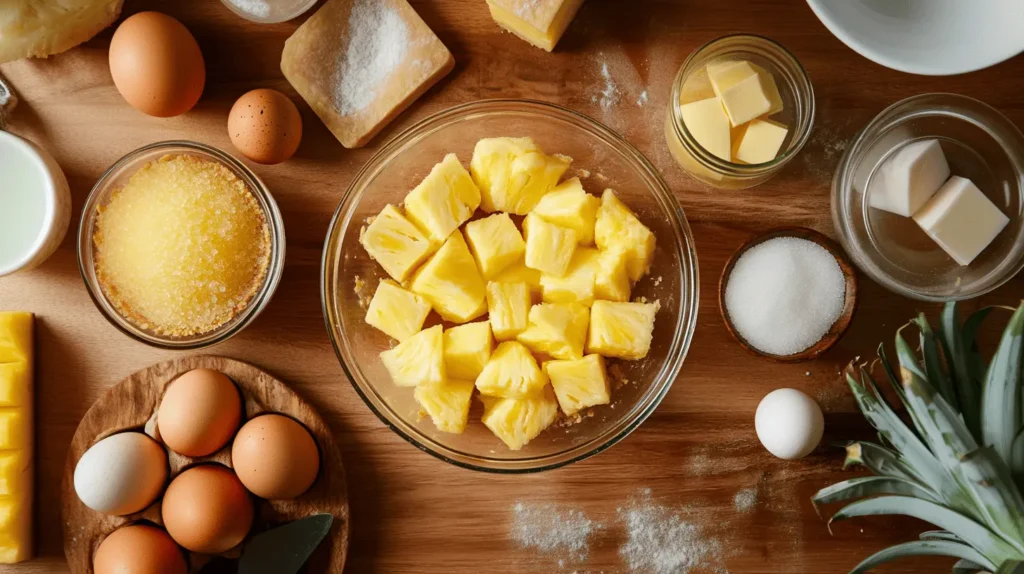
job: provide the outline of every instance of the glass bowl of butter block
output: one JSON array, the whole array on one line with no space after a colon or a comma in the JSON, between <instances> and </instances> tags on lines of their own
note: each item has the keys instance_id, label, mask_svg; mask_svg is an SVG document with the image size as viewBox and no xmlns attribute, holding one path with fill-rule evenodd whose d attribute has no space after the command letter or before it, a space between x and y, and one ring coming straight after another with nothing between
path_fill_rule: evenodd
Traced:
<instances>
[{"instance_id":1,"label":"glass bowl of butter block","mask_svg":"<svg viewBox=\"0 0 1024 574\"><path fill-rule=\"evenodd\" d=\"M924 301L962 300L978 296L1003 285L1024 267L1024 227L1020 213L1024 204L1024 136L1010 120L988 105L966 96L940 93L915 96L892 105L873 119L857 136L840 161L832 186L832 216L839 238L851 259L872 279L896 293ZM887 174L910 165L915 165L915 186L888 184ZM919 201L910 201L910 195L887 195L901 189L923 189L932 194ZM957 187L970 187L974 196L964 193L956 200ZM900 205L892 204L900 197L906 200ZM888 208L876 207L884 200Z\"/></svg>"},{"instance_id":2,"label":"glass bowl of butter block","mask_svg":"<svg viewBox=\"0 0 1024 574\"><path fill-rule=\"evenodd\" d=\"M672 155L683 169L694 178L718 189L742 189L756 186L772 177L797 155L809 138L814 123L815 105L813 88L805 70L791 53L770 39L753 35L730 35L709 42L691 54L680 69L673 83L665 124L666 139Z\"/></svg>"},{"instance_id":3,"label":"glass bowl of butter block","mask_svg":"<svg viewBox=\"0 0 1024 574\"><path fill-rule=\"evenodd\" d=\"M552 104L518 100L489 100L460 105L428 118L392 139L364 166L343 196L329 228L322 259L321 292L326 325L337 355L352 384L371 410L391 429L417 447L449 463L476 470L501 473L524 473L556 468L596 454L623 439L651 415L678 376L695 330L698 298L698 266L693 240L683 211L652 164L618 134L586 116ZM630 300L660 301L649 354L640 361L621 361L619 375L609 363L612 376L611 404L598 406L572 424L554 423L518 451L509 450L481 421L481 403L473 397L467 426L462 434L441 433L421 411L412 389L395 386L378 355L395 344L388 336L366 323L367 303L387 274L360 245L361 230L387 205L397 205L450 152L467 166L479 139L507 136L530 137L547 153L568 155L573 160L564 177L580 176L585 190L595 195L611 187L657 237L651 272L634 286Z\"/></svg>"}]
</instances>

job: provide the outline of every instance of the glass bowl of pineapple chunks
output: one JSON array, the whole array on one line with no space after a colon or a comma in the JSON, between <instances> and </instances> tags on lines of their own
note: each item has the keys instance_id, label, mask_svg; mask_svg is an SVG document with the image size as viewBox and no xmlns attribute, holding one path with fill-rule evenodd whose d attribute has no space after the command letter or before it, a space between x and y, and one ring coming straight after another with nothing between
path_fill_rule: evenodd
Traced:
<instances>
[{"instance_id":1,"label":"glass bowl of pineapple chunks","mask_svg":"<svg viewBox=\"0 0 1024 574\"><path fill-rule=\"evenodd\" d=\"M523 473L556 468L591 456L622 440L654 411L678 376L695 330L698 300L698 266L691 233L681 207L651 163L617 133L585 116L553 104L519 100L488 100L457 106L429 117L391 140L364 166L345 193L330 225L322 258L321 295L327 329L342 366L360 396L384 423L415 446L450 463L484 472Z\"/></svg>"}]
</instances>

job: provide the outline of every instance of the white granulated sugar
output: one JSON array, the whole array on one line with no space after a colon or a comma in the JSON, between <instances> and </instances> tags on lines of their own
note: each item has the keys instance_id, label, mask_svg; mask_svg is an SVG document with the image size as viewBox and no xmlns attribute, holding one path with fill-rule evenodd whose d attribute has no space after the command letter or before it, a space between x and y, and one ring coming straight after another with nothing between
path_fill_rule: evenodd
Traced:
<instances>
[{"instance_id":1,"label":"white granulated sugar","mask_svg":"<svg viewBox=\"0 0 1024 574\"><path fill-rule=\"evenodd\" d=\"M647 90L644 90L637 99L636 105L642 107L647 103L648 99L648 94Z\"/></svg>"},{"instance_id":2,"label":"white granulated sugar","mask_svg":"<svg viewBox=\"0 0 1024 574\"><path fill-rule=\"evenodd\" d=\"M756 488L751 487L738 491L733 499L733 503L734 509L738 512L744 513L752 511L757 503L758 497Z\"/></svg>"},{"instance_id":3,"label":"white granulated sugar","mask_svg":"<svg viewBox=\"0 0 1024 574\"><path fill-rule=\"evenodd\" d=\"M600 68L600 73L603 84L598 96L594 98L598 101L603 111L608 112L620 101L621 96L617 85L613 79L607 62L602 62Z\"/></svg>"},{"instance_id":4,"label":"white granulated sugar","mask_svg":"<svg viewBox=\"0 0 1024 574\"><path fill-rule=\"evenodd\" d=\"M229 0L233 6L242 12L248 15L259 18L267 18L270 14L270 5L264 0Z\"/></svg>"},{"instance_id":5,"label":"white granulated sugar","mask_svg":"<svg viewBox=\"0 0 1024 574\"><path fill-rule=\"evenodd\" d=\"M632 499L627 506L619 510L619 516L626 529L627 541L620 549L620 554L631 572L642 572L648 574L687 574L691 569L707 567L711 562L720 560L721 548L717 540L705 538L699 526L684 520L676 510L654 503L650 491L645 489Z\"/></svg>"},{"instance_id":6,"label":"white granulated sugar","mask_svg":"<svg viewBox=\"0 0 1024 574\"><path fill-rule=\"evenodd\" d=\"M352 8L348 24L348 47L339 57L336 67L336 90L334 94L334 103L340 115L345 116L362 111L374 101L383 82L394 72L404 59L409 47L409 37L406 23L388 2L377 0L356 0Z\"/></svg>"},{"instance_id":7,"label":"white granulated sugar","mask_svg":"<svg viewBox=\"0 0 1024 574\"><path fill-rule=\"evenodd\" d=\"M826 334L842 312L845 300L845 279L837 261L826 249L811 241L793 237L780 237L763 242L746 251L736 263L728 279L725 300L728 317L737 331L749 344L763 352L779 355L791 355L809 348Z\"/></svg>"},{"instance_id":8,"label":"white granulated sugar","mask_svg":"<svg viewBox=\"0 0 1024 574\"><path fill-rule=\"evenodd\" d=\"M535 549L544 553L560 552L559 563L563 564L567 561L583 561L589 553L589 543L591 535L601 528L600 524L593 521L581 511L552 504L530 504L519 501L512 506L513 513L511 535L512 539L522 547Z\"/></svg>"},{"instance_id":9,"label":"white granulated sugar","mask_svg":"<svg viewBox=\"0 0 1024 574\"><path fill-rule=\"evenodd\" d=\"M527 19L541 6L542 0L519 0L514 9L515 14L520 18Z\"/></svg>"}]
</instances>

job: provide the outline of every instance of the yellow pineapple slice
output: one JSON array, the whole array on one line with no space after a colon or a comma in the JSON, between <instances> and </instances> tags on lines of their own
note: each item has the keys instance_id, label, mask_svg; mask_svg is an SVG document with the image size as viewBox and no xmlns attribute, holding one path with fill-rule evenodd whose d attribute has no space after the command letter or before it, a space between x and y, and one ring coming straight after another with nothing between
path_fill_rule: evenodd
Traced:
<instances>
[{"instance_id":1,"label":"yellow pineapple slice","mask_svg":"<svg viewBox=\"0 0 1024 574\"><path fill-rule=\"evenodd\" d=\"M601 355L590 354L579 360L552 360L544 363L543 370L548 375L562 411L567 415L573 415L583 409L598 405L608 404L610 400L610 387L604 359Z\"/></svg>"},{"instance_id":2,"label":"yellow pineapple slice","mask_svg":"<svg viewBox=\"0 0 1024 574\"><path fill-rule=\"evenodd\" d=\"M650 303L595 301L591 311L587 349L588 353L596 353L604 356L635 360L644 358L650 350L656 313L660 307L659 302Z\"/></svg>"},{"instance_id":3,"label":"yellow pineapple slice","mask_svg":"<svg viewBox=\"0 0 1024 574\"><path fill-rule=\"evenodd\" d=\"M12 450L10 451L0 451L0 499L8 497L19 498L31 485L31 456L29 452L24 450Z\"/></svg>"},{"instance_id":4,"label":"yellow pineapple slice","mask_svg":"<svg viewBox=\"0 0 1024 574\"><path fill-rule=\"evenodd\" d=\"M365 319L366 323L380 330L389 336L401 342L418 333L422 328L424 322L431 309L430 303L423 297L407 290L389 280L382 280L379 285L368 307Z\"/></svg>"},{"instance_id":5,"label":"yellow pineapple slice","mask_svg":"<svg viewBox=\"0 0 1024 574\"><path fill-rule=\"evenodd\" d=\"M590 310L580 303L571 302L569 303L544 303L532 306L529 315L529 327L517 336L517 340L535 352L545 354L557 359L582 359L586 339Z\"/></svg>"},{"instance_id":6,"label":"yellow pineapple slice","mask_svg":"<svg viewBox=\"0 0 1024 574\"><path fill-rule=\"evenodd\" d=\"M26 408L0 408L0 451L6 450L25 449L31 447L31 424L26 414Z\"/></svg>"},{"instance_id":7,"label":"yellow pineapple slice","mask_svg":"<svg viewBox=\"0 0 1024 574\"><path fill-rule=\"evenodd\" d=\"M494 340L492 336L490 323L486 321L481 321L452 327L444 332L444 351L446 374L450 379L475 380L479 375L489 359L492 352Z\"/></svg>"},{"instance_id":8,"label":"yellow pineapple slice","mask_svg":"<svg viewBox=\"0 0 1024 574\"><path fill-rule=\"evenodd\" d=\"M539 200L555 186L572 161L569 157L558 155L550 156L545 154L530 137L516 138L501 137L482 139L476 143L470 165L470 172L481 193L481 208L487 212L503 211L519 215L525 215L532 210Z\"/></svg>"},{"instance_id":9,"label":"yellow pineapple slice","mask_svg":"<svg viewBox=\"0 0 1024 574\"><path fill-rule=\"evenodd\" d=\"M19 497L0 497L0 564L10 564L28 560L32 558L32 523L31 494Z\"/></svg>"},{"instance_id":10,"label":"yellow pineapple slice","mask_svg":"<svg viewBox=\"0 0 1024 574\"><path fill-rule=\"evenodd\" d=\"M526 266L524 258L521 258L517 261L491 279L493 282L512 283L522 282L527 284L533 296L539 301L542 293L542 289L540 281L541 275L540 271Z\"/></svg>"},{"instance_id":11,"label":"yellow pineapple slice","mask_svg":"<svg viewBox=\"0 0 1024 574\"><path fill-rule=\"evenodd\" d=\"M445 380L446 375L443 345L443 331L440 324L419 332L393 348L380 353L380 357L395 385L402 387L411 387L422 385L438 384Z\"/></svg>"},{"instance_id":12,"label":"yellow pineapple slice","mask_svg":"<svg viewBox=\"0 0 1024 574\"><path fill-rule=\"evenodd\" d=\"M9 311L0 313L0 363L33 362L33 314L28 312L20 312Z\"/></svg>"},{"instance_id":13,"label":"yellow pineapple slice","mask_svg":"<svg viewBox=\"0 0 1024 574\"><path fill-rule=\"evenodd\" d=\"M470 249L476 260L478 266L485 279L493 278L497 274L523 258L525 253L525 243L517 227L507 213L499 213L494 215L468 223L465 227L465 237Z\"/></svg>"},{"instance_id":14,"label":"yellow pineapple slice","mask_svg":"<svg viewBox=\"0 0 1024 574\"><path fill-rule=\"evenodd\" d=\"M452 233L441 247L421 269L413 277L410 287L412 291L426 298L437 312L446 320L457 323L464 323L481 316L486 312L486 285L466 244L461 233L457 230Z\"/></svg>"},{"instance_id":15,"label":"yellow pineapple slice","mask_svg":"<svg viewBox=\"0 0 1024 574\"><path fill-rule=\"evenodd\" d=\"M627 270L631 281L637 281L647 273L654 255L655 245L655 235L641 223L630 209L618 199L613 190L607 188L603 193L595 227L595 240L598 247L604 251L617 247L627 252Z\"/></svg>"},{"instance_id":16,"label":"yellow pineapple slice","mask_svg":"<svg viewBox=\"0 0 1024 574\"><path fill-rule=\"evenodd\" d=\"M567 272L577 245L577 236L574 230L553 224L531 213L524 218L523 227L526 240L525 262L526 266L554 276L563 276Z\"/></svg>"},{"instance_id":17,"label":"yellow pineapple slice","mask_svg":"<svg viewBox=\"0 0 1024 574\"><path fill-rule=\"evenodd\" d=\"M631 286L627 268L628 258L627 251L619 247L613 248L601 251L597 258L594 282L594 292L595 298L600 299L621 302L629 301Z\"/></svg>"},{"instance_id":18,"label":"yellow pineapple slice","mask_svg":"<svg viewBox=\"0 0 1024 574\"><path fill-rule=\"evenodd\" d=\"M438 430L449 433L460 434L465 430L468 420L469 410L474 387L474 381L450 380L437 385L417 387L414 392L415 399L422 408L426 415L430 416Z\"/></svg>"},{"instance_id":19,"label":"yellow pineapple slice","mask_svg":"<svg viewBox=\"0 0 1024 574\"><path fill-rule=\"evenodd\" d=\"M505 398L528 398L538 396L549 382L528 348L515 341L507 341L498 345L475 383L477 388L482 395Z\"/></svg>"},{"instance_id":20,"label":"yellow pineapple slice","mask_svg":"<svg viewBox=\"0 0 1024 574\"><path fill-rule=\"evenodd\" d=\"M521 449L555 421L558 413L558 404L551 387L546 387L540 395L533 398L521 399L498 398L481 396L481 400L484 404L484 413L481 421L514 452Z\"/></svg>"},{"instance_id":21,"label":"yellow pineapple slice","mask_svg":"<svg viewBox=\"0 0 1024 574\"><path fill-rule=\"evenodd\" d=\"M595 248L581 247L576 249L568 270L564 276L560 277L544 274L540 275L544 302L555 303L577 302L590 307L595 298L595 282L599 253Z\"/></svg>"},{"instance_id":22,"label":"yellow pineapple slice","mask_svg":"<svg viewBox=\"0 0 1024 574\"><path fill-rule=\"evenodd\" d=\"M601 204L601 199L586 193L579 179L574 177L558 185L547 194L541 198L532 212L551 222L563 227L574 229L577 233L578 242L582 245L592 245L594 241L594 232L597 212Z\"/></svg>"},{"instance_id":23,"label":"yellow pineapple slice","mask_svg":"<svg viewBox=\"0 0 1024 574\"><path fill-rule=\"evenodd\" d=\"M487 299L491 328L495 338L500 341L511 340L528 327L528 317L532 302L529 286L525 282L509 283L502 283L490 282L487 286Z\"/></svg>"},{"instance_id":24,"label":"yellow pineapple slice","mask_svg":"<svg viewBox=\"0 0 1024 574\"><path fill-rule=\"evenodd\" d=\"M389 203L374 219L369 225L361 229L360 242L371 258L378 262L391 277L399 282L403 282L433 251L434 247L428 237L396 208Z\"/></svg>"},{"instance_id":25,"label":"yellow pineapple slice","mask_svg":"<svg viewBox=\"0 0 1024 574\"><path fill-rule=\"evenodd\" d=\"M450 234L471 217L481 202L480 193L469 173L462 165L454 153L448 153L441 162L435 165L425 179L406 196L404 203L406 213L409 219L427 233L431 240L438 244L444 241Z\"/></svg>"},{"instance_id":26,"label":"yellow pineapple slice","mask_svg":"<svg viewBox=\"0 0 1024 574\"><path fill-rule=\"evenodd\" d=\"M9 363L0 363L0 407L12 407L31 406L32 364L24 361Z\"/></svg>"}]
</instances>

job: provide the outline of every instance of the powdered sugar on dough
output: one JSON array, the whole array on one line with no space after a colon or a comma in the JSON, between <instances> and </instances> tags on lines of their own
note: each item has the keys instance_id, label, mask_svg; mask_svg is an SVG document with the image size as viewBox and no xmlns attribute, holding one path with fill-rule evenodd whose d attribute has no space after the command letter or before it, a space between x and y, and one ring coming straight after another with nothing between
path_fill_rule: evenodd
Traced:
<instances>
[{"instance_id":1,"label":"powdered sugar on dough","mask_svg":"<svg viewBox=\"0 0 1024 574\"><path fill-rule=\"evenodd\" d=\"M359 113L368 107L376 98L380 89L388 78L399 67L409 50L409 32L405 22L388 1L381 0L356 0L353 5L348 24L348 49L340 56L336 66L337 89L334 94L336 107L340 115L345 116Z\"/></svg>"}]
</instances>

